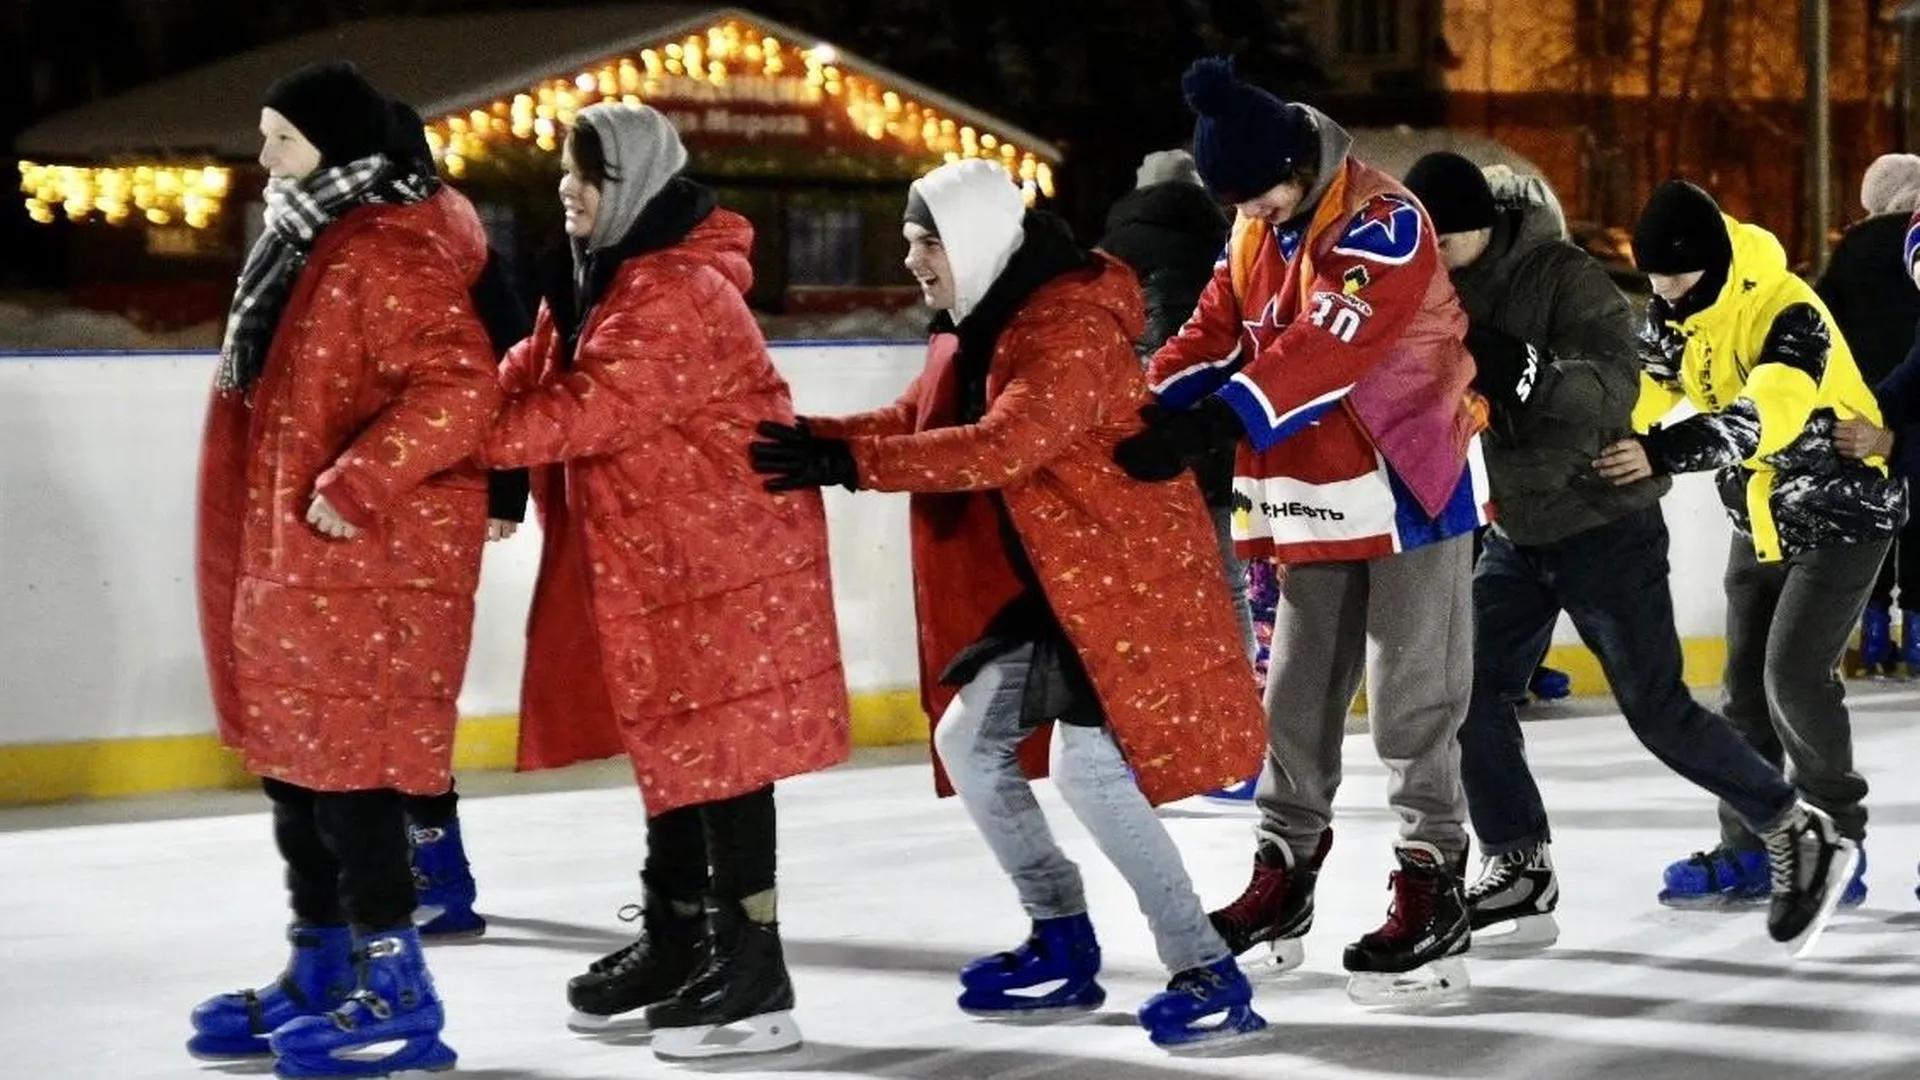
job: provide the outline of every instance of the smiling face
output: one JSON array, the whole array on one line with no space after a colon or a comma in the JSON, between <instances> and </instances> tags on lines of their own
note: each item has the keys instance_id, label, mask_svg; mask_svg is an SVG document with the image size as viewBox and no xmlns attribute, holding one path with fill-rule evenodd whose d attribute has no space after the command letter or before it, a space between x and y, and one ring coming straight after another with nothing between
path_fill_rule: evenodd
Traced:
<instances>
[{"instance_id":1,"label":"smiling face","mask_svg":"<svg viewBox=\"0 0 1920 1080\"><path fill-rule=\"evenodd\" d=\"M296 180L303 178L315 171L320 165L322 154L285 116L271 108L262 108L259 126L263 141L258 161L271 177Z\"/></svg>"},{"instance_id":2,"label":"smiling face","mask_svg":"<svg viewBox=\"0 0 1920 1080\"><path fill-rule=\"evenodd\" d=\"M911 222L903 225L902 234L908 245L908 252L904 264L920 286L927 306L937 311L950 311L957 303L957 288L948 254L938 235L922 226Z\"/></svg>"},{"instance_id":3,"label":"smiling face","mask_svg":"<svg viewBox=\"0 0 1920 1080\"><path fill-rule=\"evenodd\" d=\"M601 198L601 187L588 177L575 162L572 150L573 142L569 140L562 154L563 173L559 185L559 195L563 210L565 231L571 237L578 239L590 239L597 220Z\"/></svg>"}]
</instances>

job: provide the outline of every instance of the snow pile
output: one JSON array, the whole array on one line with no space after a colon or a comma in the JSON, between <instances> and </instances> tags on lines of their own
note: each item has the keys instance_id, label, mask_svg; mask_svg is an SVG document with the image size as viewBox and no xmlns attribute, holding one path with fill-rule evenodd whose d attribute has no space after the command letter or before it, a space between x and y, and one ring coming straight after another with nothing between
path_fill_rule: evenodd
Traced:
<instances>
[{"instance_id":1,"label":"snow pile","mask_svg":"<svg viewBox=\"0 0 1920 1080\"><path fill-rule=\"evenodd\" d=\"M172 331L146 331L121 315L71 307L36 307L10 302L0 302L0 350L89 352L134 350L215 349L219 346L221 325L216 320Z\"/></svg>"}]
</instances>

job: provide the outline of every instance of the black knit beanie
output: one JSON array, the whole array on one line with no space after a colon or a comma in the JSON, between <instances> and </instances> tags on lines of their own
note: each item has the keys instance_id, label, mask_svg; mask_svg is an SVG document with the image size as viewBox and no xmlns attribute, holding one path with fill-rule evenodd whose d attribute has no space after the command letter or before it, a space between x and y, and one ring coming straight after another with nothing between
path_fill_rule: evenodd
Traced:
<instances>
[{"instance_id":1,"label":"black knit beanie","mask_svg":"<svg viewBox=\"0 0 1920 1080\"><path fill-rule=\"evenodd\" d=\"M1320 133L1307 110L1239 79L1231 57L1217 56L1197 59L1182 76L1182 94L1196 117L1192 154L1208 190L1223 200L1240 201L1257 197L1293 176L1297 170L1318 158Z\"/></svg>"},{"instance_id":2,"label":"black knit beanie","mask_svg":"<svg viewBox=\"0 0 1920 1080\"><path fill-rule=\"evenodd\" d=\"M332 62L307 65L280 78L267 89L261 104L281 114L319 151L323 167L339 166L387 149L393 124L389 103L350 63Z\"/></svg>"},{"instance_id":3,"label":"black knit beanie","mask_svg":"<svg viewBox=\"0 0 1920 1080\"><path fill-rule=\"evenodd\" d=\"M1495 225L1496 210L1491 188L1481 168L1458 154L1443 151L1426 154L1412 166L1405 179L1405 185L1426 208L1436 234L1442 235L1471 232Z\"/></svg>"},{"instance_id":4,"label":"black knit beanie","mask_svg":"<svg viewBox=\"0 0 1920 1080\"><path fill-rule=\"evenodd\" d=\"M1696 185L1682 180L1669 180L1655 189L1643 210L1633 234L1633 249L1636 267L1643 273L1673 275L1702 271L1724 271L1732 259L1731 242L1720 209L1710 195Z\"/></svg>"}]
</instances>

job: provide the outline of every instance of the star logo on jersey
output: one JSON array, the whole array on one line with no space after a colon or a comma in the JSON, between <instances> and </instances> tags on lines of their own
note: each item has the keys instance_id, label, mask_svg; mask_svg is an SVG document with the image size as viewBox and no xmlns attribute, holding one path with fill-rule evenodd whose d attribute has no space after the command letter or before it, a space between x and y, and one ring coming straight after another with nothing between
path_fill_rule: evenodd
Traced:
<instances>
[{"instance_id":1,"label":"star logo on jersey","mask_svg":"<svg viewBox=\"0 0 1920 1080\"><path fill-rule=\"evenodd\" d=\"M1397 265L1410 261L1418 251L1422 232L1421 213L1415 204L1397 195L1383 194L1370 198L1354 216L1332 250L1336 253L1362 258L1378 263Z\"/></svg>"},{"instance_id":2,"label":"star logo on jersey","mask_svg":"<svg viewBox=\"0 0 1920 1080\"><path fill-rule=\"evenodd\" d=\"M1287 324L1281 321L1278 315L1279 303L1278 298L1269 298L1260 313L1259 319L1251 321L1243 320L1243 324L1250 342L1248 352L1249 357L1256 357L1285 330Z\"/></svg>"}]
</instances>

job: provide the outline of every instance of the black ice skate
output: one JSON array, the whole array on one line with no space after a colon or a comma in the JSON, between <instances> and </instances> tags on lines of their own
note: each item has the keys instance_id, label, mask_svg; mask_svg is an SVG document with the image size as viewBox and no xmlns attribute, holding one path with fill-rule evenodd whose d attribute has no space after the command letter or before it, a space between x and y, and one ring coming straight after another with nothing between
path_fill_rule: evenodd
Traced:
<instances>
[{"instance_id":1,"label":"black ice skate","mask_svg":"<svg viewBox=\"0 0 1920 1080\"><path fill-rule=\"evenodd\" d=\"M1862 856L1856 843L1840 836L1830 816L1805 802L1796 802L1779 824L1764 834L1772 887L1768 919L1769 935L1792 948L1795 959L1810 953L1839 904Z\"/></svg>"},{"instance_id":2,"label":"black ice skate","mask_svg":"<svg viewBox=\"0 0 1920 1080\"><path fill-rule=\"evenodd\" d=\"M1480 876L1465 889L1476 953L1519 953L1543 949L1558 940L1558 925L1552 914L1557 906L1559 891L1547 844L1541 842L1532 848L1484 858Z\"/></svg>"},{"instance_id":3,"label":"black ice skate","mask_svg":"<svg viewBox=\"0 0 1920 1080\"><path fill-rule=\"evenodd\" d=\"M574 1010L567 1027L579 1032L596 1032L625 1022L644 1023L643 1008L668 999L702 968L709 952L705 911L690 915L677 914L668 900L650 891L638 911L643 930L636 940L591 964L586 972L568 981L566 998ZM626 909L622 918L631 918Z\"/></svg>"},{"instance_id":4,"label":"black ice skate","mask_svg":"<svg viewBox=\"0 0 1920 1080\"><path fill-rule=\"evenodd\" d=\"M1285 844L1263 837L1259 842L1249 883L1238 898L1208 917L1231 951L1237 956L1263 942L1270 942L1274 966L1268 973L1285 972L1300 965L1304 957L1302 939L1312 926L1314 890L1318 872L1331 846L1331 829L1322 833L1311 860L1299 865Z\"/></svg>"},{"instance_id":5,"label":"black ice skate","mask_svg":"<svg viewBox=\"0 0 1920 1080\"><path fill-rule=\"evenodd\" d=\"M1393 898L1385 924L1345 949L1344 965L1350 973L1348 992L1351 999L1362 1005L1423 1004L1449 1000L1465 995L1470 985L1464 962L1460 958L1471 944L1470 919L1458 877L1435 846L1419 841L1402 841L1395 849L1400 868L1389 877Z\"/></svg>"},{"instance_id":6,"label":"black ice skate","mask_svg":"<svg viewBox=\"0 0 1920 1080\"><path fill-rule=\"evenodd\" d=\"M646 1008L646 1020L653 1033L652 1044L655 1055L666 1060L777 1052L799 1046L801 1034L791 1015L795 997L784 959L776 923L757 923L747 918L736 900L715 900L708 911L712 933L712 950L703 969L669 999Z\"/></svg>"}]
</instances>

